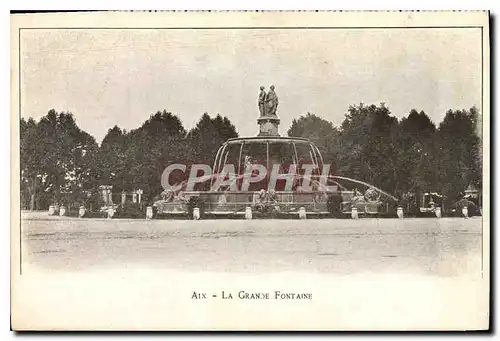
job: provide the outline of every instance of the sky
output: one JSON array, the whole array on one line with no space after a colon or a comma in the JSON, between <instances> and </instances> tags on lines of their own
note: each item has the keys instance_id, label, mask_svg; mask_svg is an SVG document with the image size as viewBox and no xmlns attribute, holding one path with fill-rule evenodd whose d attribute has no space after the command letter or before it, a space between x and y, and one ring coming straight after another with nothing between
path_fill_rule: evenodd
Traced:
<instances>
[{"instance_id":1,"label":"sky","mask_svg":"<svg viewBox=\"0 0 500 341\"><path fill-rule=\"evenodd\" d=\"M481 30L476 28L428 28L422 29L207 29L150 29L144 30L100 29L82 30L60 29L21 30L21 117L39 119L51 109L73 113L77 124L100 142L113 125L129 130L137 128L155 112L164 109L178 115L187 129L192 128L205 111L213 117L218 114L229 117L241 136L255 136L258 131L256 120L259 114L257 101L260 86L275 85L279 101L278 114L281 119L280 132L284 136L293 119L310 112L330 121L335 125L340 125L350 105L386 103L394 116L402 119L411 109L424 110L437 125L448 109L481 108Z\"/></svg>"}]
</instances>

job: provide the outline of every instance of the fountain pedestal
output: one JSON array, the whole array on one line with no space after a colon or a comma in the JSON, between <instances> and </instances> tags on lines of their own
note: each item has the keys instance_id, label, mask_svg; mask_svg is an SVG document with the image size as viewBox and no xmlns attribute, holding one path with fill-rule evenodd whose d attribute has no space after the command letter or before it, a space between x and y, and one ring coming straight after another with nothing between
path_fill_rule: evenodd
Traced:
<instances>
[{"instance_id":1,"label":"fountain pedestal","mask_svg":"<svg viewBox=\"0 0 500 341\"><path fill-rule=\"evenodd\" d=\"M280 119L276 116L262 116L257 119L257 122L259 126L259 132L258 136L279 136L278 129L278 127L280 123Z\"/></svg>"}]
</instances>

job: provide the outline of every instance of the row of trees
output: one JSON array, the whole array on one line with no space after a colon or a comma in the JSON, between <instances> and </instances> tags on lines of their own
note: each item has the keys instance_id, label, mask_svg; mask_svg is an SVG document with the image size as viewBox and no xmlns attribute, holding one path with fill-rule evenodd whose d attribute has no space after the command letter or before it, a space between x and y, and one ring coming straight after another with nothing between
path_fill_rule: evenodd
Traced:
<instances>
[{"instance_id":1,"label":"row of trees","mask_svg":"<svg viewBox=\"0 0 500 341\"><path fill-rule=\"evenodd\" d=\"M310 113L294 121L287 133L291 136L299 136L308 137L316 143L322 152L326 163L330 161L337 167L334 173L365 181L400 197L409 192L436 191L443 194L450 200L455 200L470 184L478 189L482 189L482 152L479 113L475 107L465 110L449 110L440 124L437 127L423 111L411 110L409 114L400 120L393 116L385 104L368 106L361 104L349 108L344 120L339 127Z\"/></svg>"},{"instance_id":2,"label":"row of trees","mask_svg":"<svg viewBox=\"0 0 500 341\"><path fill-rule=\"evenodd\" d=\"M138 128L127 132L116 126L110 129L99 146L93 137L78 128L71 113L58 113L51 109L38 123L31 119L20 121L20 140L21 196L23 207L33 209L45 209L52 203L66 201L78 204L83 204L97 197L99 185L112 185L114 193L139 189L144 191L144 200L148 201L162 191L160 179L163 171L168 164L188 160L208 162L214 158L218 147L227 139L238 136L235 128L227 118L217 115L214 119L205 113L194 128L187 132L178 117L164 110L153 115Z\"/></svg>"},{"instance_id":3,"label":"row of trees","mask_svg":"<svg viewBox=\"0 0 500 341\"><path fill-rule=\"evenodd\" d=\"M166 164L185 161L211 163L219 146L226 140L238 136L235 126L225 117L218 115L214 118L205 113L194 128L187 131L178 117L164 110L153 115L138 128L130 131L123 130L116 126L110 129L100 145L87 133L79 128L70 113L58 113L52 109L40 121L20 119L21 195L24 208L45 209L52 203L65 200L80 204L88 202L97 192L99 185L112 185L115 193L143 188L145 200L150 200L162 191L160 179ZM476 109L448 111L443 120L437 127L424 112L413 110L402 120L396 119L385 104L368 106L361 104L350 107L341 125L337 127L330 122L310 113L293 121L287 135L310 138L318 146L326 162L332 162L337 174L368 182L389 192L401 195L409 191L429 190L438 191L452 198L471 184L481 189L482 169L481 140L478 133L478 113Z\"/></svg>"}]
</instances>

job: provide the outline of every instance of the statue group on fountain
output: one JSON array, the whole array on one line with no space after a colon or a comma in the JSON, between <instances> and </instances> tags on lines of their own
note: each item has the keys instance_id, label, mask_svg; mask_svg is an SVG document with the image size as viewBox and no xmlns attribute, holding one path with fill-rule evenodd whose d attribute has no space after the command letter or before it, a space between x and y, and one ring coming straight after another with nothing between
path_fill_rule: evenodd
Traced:
<instances>
[{"instance_id":1,"label":"statue group on fountain","mask_svg":"<svg viewBox=\"0 0 500 341\"><path fill-rule=\"evenodd\" d=\"M279 211L278 197L275 190L271 189L268 191L261 189L258 193L254 193L253 200L253 207L256 211L269 213L274 211L275 212Z\"/></svg>"},{"instance_id":2,"label":"statue group on fountain","mask_svg":"<svg viewBox=\"0 0 500 341\"><path fill-rule=\"evenodd\" d=\"M261 86L260 89L258 104L261 117L269 116L273 116L273 117L277 116L276 111L277 113L277 108L279 103L278 98L274 90L275 89L274 85L270 85L270 89L266 94L264 86Z\"/></svg>"}]
</instances>

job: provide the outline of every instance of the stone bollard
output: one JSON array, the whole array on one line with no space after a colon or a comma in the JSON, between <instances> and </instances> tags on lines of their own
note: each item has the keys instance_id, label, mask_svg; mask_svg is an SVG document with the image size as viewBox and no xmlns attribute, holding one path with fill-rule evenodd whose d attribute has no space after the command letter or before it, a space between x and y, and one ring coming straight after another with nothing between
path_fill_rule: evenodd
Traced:
<instances>
[{"instance_id":1,"label":"stone bollard","mask_svg":"<svg viewBox=\"0 0 500 341\"><path fill-rule=\"evenodd\" d=\"M250 220L252 219L252 211L251 207L248 207L248 205L245 209L245 219Z\"/></svg>"},{"instance_id":2,"label":"stone bollard","mask_svg":"<svg viewBox=\"0 0 500 341\"><path fill-rule=\"evenodd\" d=\"M304 207L300 207L299 210L299 219L307 219L307 216L306 211Z\"/></svg>"},{"instance_id":3,"label":"stone bollard","mask_svg":"<svg viewBox=\"0 0 500 341\"><path fill-rule=\"evenodd\" d=\"M200 211L198 207L195 207L193 210L193 219L195 220L199 220L200 218Z\"/></svg>"},{"instance_id":4,"label":"stone bollard","mask_svg":"<svg viewBox=\"0 0 500 341\"><path fill-rule=\"evenodd\" d=\"M437 218L441 218L442 216L441 208L439 207L438 206L435 210L435 214Z\"/></svg>"},{"instance_id":5,"label":"stone bollard","mask_svg":"<svg viewBox=\"0 0 500 341\"><path fill-rule=\"evenodd\" d=\"M153 207L149 206L146 209L146 219L152 219L153 217Z\"/></svg>"},{"instance_id":6,"label":"stone bollard","mask_svg":"<svg viewBox=\"0 0 500 341\"><path fill-rule=\"evenodd\" d=\"M56 206L53 205L49 206L48 214L51 215L49 216L55 215L55 207Z\"/></svg>"},{"instance_id":7,"label":"stone bollard","mask_svg":"<svg viewBox=\"0 0 500 341\"><path fill-rule=\"evenodd\" d=\"M60 206L59 215L61 216L65 216L66 214L66 207L64 206Z\"/></svg>"},{"instance_id":8,"label":"stone bollard","mask_svg":"<svg viewBox=\"0 0 500 341\"><path fill-rule=\"evenodd\" d=\"M110 219L114 216L115 212L115 211L113 207L109 207L111 208L108 208L107 213L107 218Z\"/></svg>"},{"instance_id":9,"label":"stone bollard","mask_svg":"<svg viewBox=\"0 0 500 341\"><path fill-rule=\"evenodd\" d=\"M403 219L404 218L404 214L403 209L402 207L398 207L397 210L397 215L399 219Z\"/></svg>"},{"instance_id":10,"label":"stone bollard","mask_svg":"<svg viewBox=\"0 0 500 341\"><path fill-rule=\"evenodd\" d=\"M463 218L468 218L468 207L466 206L465 205L462 209L462 215L465 217Z\"/></svg>"},{"instance_id":11,"label":"stone bollard","mask_svg":"<svg viewBox=\"0 0 500 341\"><path fill-rule=\"evenodd\" d=\"M352 220L353 219L359 219L358 211L356 207L353 207L351 213Z\"/></svg>"},{"instance_id":12,"label":"stone bollard","mask_svg":"<svg viewBox=\"0 0 500 341\"><path fill-rule=\"evenodd\" d=\"M86 212L86 210L84 206L80 206L79 209L79 210L78 214L80 218L84 217L84 216Z\"/></svg>"}]
</instances>

